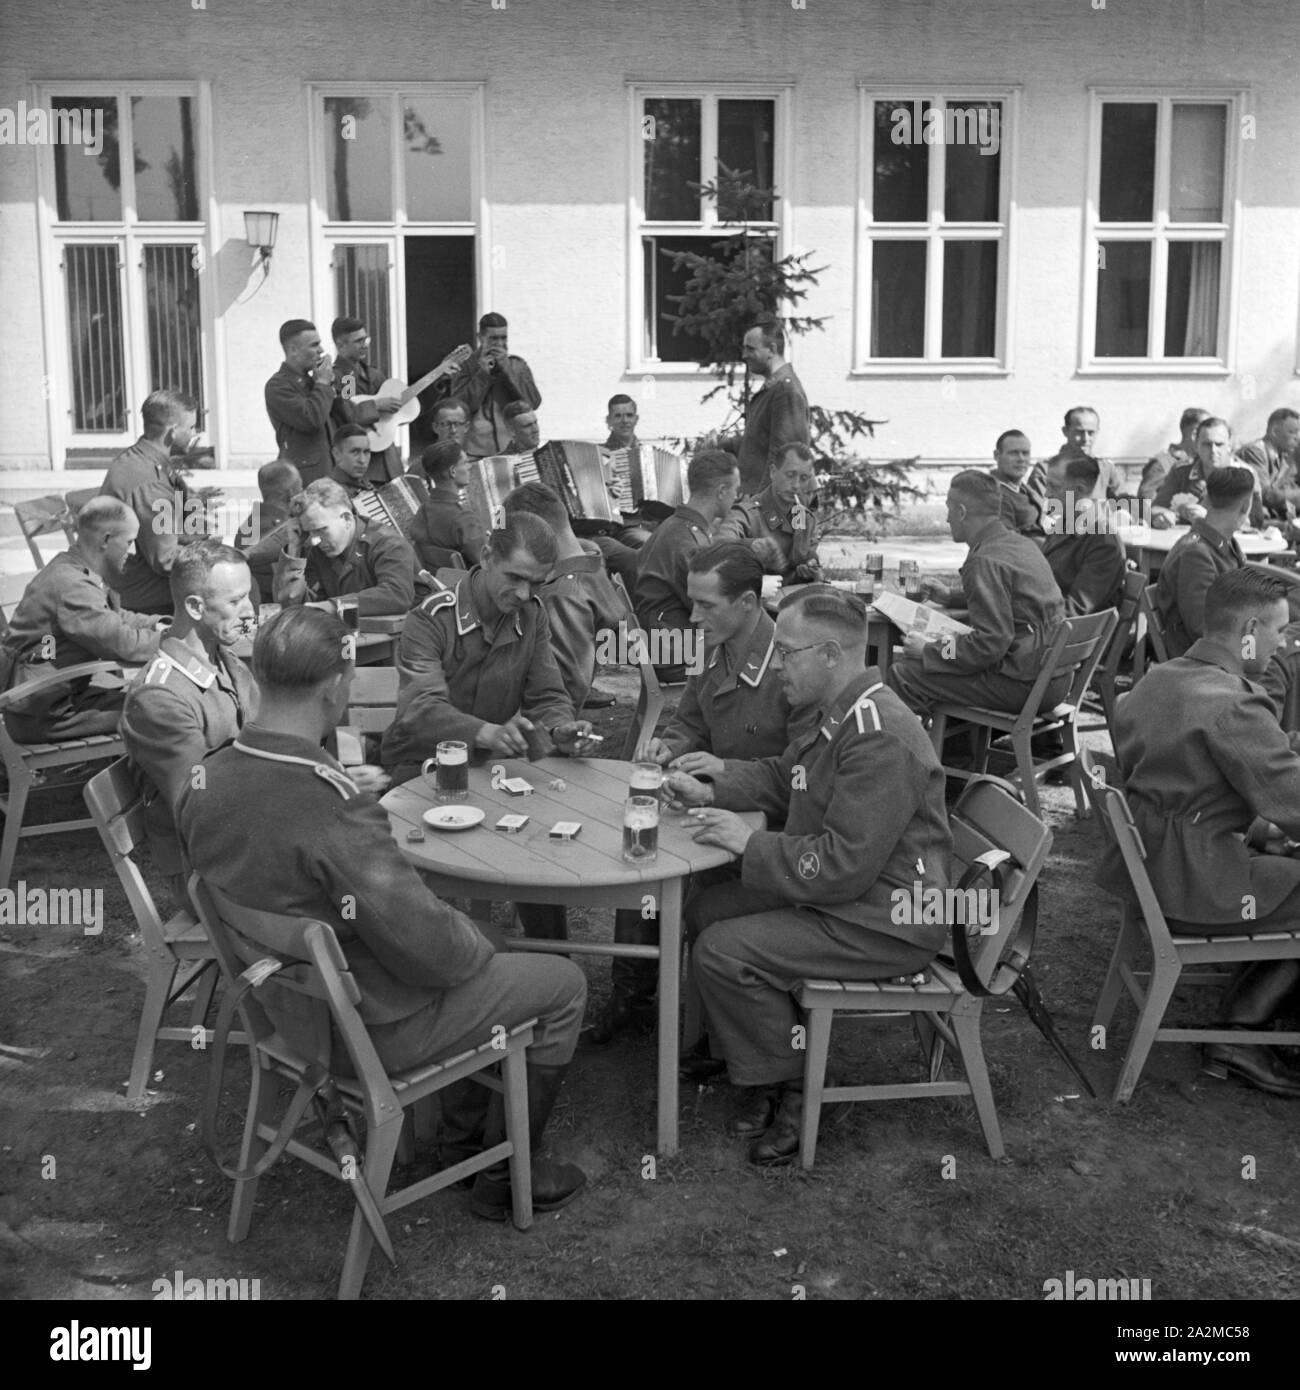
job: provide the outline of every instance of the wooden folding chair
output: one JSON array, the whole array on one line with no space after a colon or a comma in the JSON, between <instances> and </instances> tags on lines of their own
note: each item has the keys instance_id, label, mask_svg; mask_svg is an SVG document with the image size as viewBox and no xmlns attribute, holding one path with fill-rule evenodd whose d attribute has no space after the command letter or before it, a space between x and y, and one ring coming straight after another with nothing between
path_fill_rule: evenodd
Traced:
<instances>
[{"instance_id":1,"label":"wooden folding chair","mask_svg":"<svg viewBox=\"0 0 1300 1390\"><path fill-rule=\"evenodd\" d=\"M1081 701L1119 618L1114 608L1099 613L1064 620L1044 658L1039 673L1020 712L1014 713L946 702L933 707L931 736L941 760L950 720L970 725L975 729L975 774L958 769L946 769L949 775L966 779L985 772L993 731L1009 737L1015 754L1018 781L1027 806L1037 816L1040 807L1036 777L1057 766L1069 767L1078 816L1086 817L1088 807L1077 762L1076 720ZM1037 761L1032 750L1032 738L1060 730L1064 747L1060 755ZM1047 691L1059 674L1073 673L1065 700L1048 710L1041 709Z\"/></svg>"},{"instance_id":2,"label":"wooden folding chair","mask_svg":"<svg viewBox=\"0 0 1300 1390\"><path fill-rule=\"evenodd\" d=\"M649 635L640 625L621 575L610 575L611 582L619 592L625 606L627 633L640 632L643 638L636 644L641 685L636 713L627 733L621 756L625 760L632 758L638 745L653 736L665 704L665 698L651 660Z\"/></svg>"},{"instance_id":3,"label":"wooden folding chair","mask_svg":"<svg viewBox=\"0 0 1300 1390\"><path fill-rule=\"evenodd\" d=\"M247 1237L261 1175L284 1151L350 1186L356 1205L337 1295L341 1300L359 1297L375 1239L395 1263L384 1217L508 1158L514 1223L521 1231L533 1223L525 1049L532 1043L534 1017L476 1048L396 1075L386 1072L357 1009L362 995L329 924L244 908L194 874L190 894L216 951L228 991L217 1033L203 1121L205 1147L227 1176L215 1153L215 1122L224 1066L225 1030L235 1009L243 1015L251 1056L251 1086L227 1235L232 1244ZM467 1077L504 1094L507 1140L438 1173L390 1193L388 1187L406 1111L438 1091ZM273 1124L279 1077L293 1082L297 1090L279 1127ZM330 1152L304 1141L318 1124ZM358 1120L364 1123L364 1154L354 1131ZM500 1062L502 1079L488 1073ZM351 1066L345 1070L338 1040Z\"/></svg>"},{"instance_id":4,"label":"wooden folding chair","mask_svg":"<svg viewBox=\"0 0 1300 1390\"><path fill-rule=\"evenodd\" d=\"M1027 963L1031 944L1021 929L1026 906L1050 848L1053 837L1041 820L1018 801L1011 786L995 778L978 778L968 784L950 815L957 864L969 872L962 882L972 887L981 879L995 886L993 930L985 934L977 924L950 922L955 947L967 944L970 964L981 992L967 988L956 965L936 959L926 971L923 983L805 980L796 985L798 1004L808 1015L800 1160L805 1170L813 1166L822 1106L844 1102L970 1095L991 1157L1002 1158L1004 1148L983 1052L980 1030L985 991L995 996L1006 993ZM832 1023L837 1015L864 1018L896 1017L910 1014L928 1070L927 1081L826 1087L825 1076ZM961 1060L964 1080L940 1080L947 1044Z\"/></svg>"},{"instance_id":5,"label":"wooden folding chair","mask_svg":"<svg viewBox=\"0 0 1300 1390\"><path fill-rule=\"evenodd\" d=\"M4 713L16 703L53 686L121 669L116 662L96 661L50 671L35 680L0 694L0 751L8 777L8 794L0 797L0 809L5 817L3 839L0 843L0 888L8 888L20 837L59 833L93 828L94 820L86 818L23 827L23 819L29 795L42 779L41 774L51 768L120 757L125 751L122 740L115 734L90 735L86 738L29 744L17 743L5 726Z\"/></svg>"},{"instance_id":6,"label":"wooden folding chair","mask_svg":"<svg viewBox=\"0 0 1300 1390\"><path fill-rule=\"evenodd\" d=\"M1155 1042L1190 1042L1300 1046L1300 1032L1216 1027L1164 1027L1161 1023L1179 984L1224 986L1230 977L1219 971L1188 973L1188 966L1229 966L1260 961L1300 958L1300 930L1271 930L1210 937L1179 932L1180 923L1165 918L1146 869L1146 851L1123 790L1107 782L1102 769L1088 757L1085 764L1085 783L1107 833L1119 847L1137 903L1122 895L1120 930L1091 1024L1107 1039L1121 990L1126 990L1138 1011L1132 1035L1120 1069L1112 1099L1126 1103L1132 1095ZM1140 953L1150 950L1152 969L1140 971L1133 968Z\"/></svg>"},{"instance_id":7,"label":"wooden folding chair","mask_svg":"<svg viewBox=\"0 0 1300 1390\"><path fill-rule=\"evenodd\" d=\"M1162 615L1155 601L1158 585L1152 584L1145 587L1142 592L1139 611L1140 619L1145 627L1147 643L1150 649L1150 660L1152 664L1166 662L1169 658L1166 640L1166 630ZM1135 652L1135 681L1140 675L1138 656Z\"/></svg>"},{"instance_id":8,"label":"wooden folding chair","mask_svg":"<svg viewBox=\"0 0 1300 1390\"><path fill-rule=\"evenodd\" d=\"M1092 689L1100 702L1107 728L1111 728L1117 696L1117 680L1122 661L1131 641L1142 639L1136 632L1142 591L1146 583L1145 576L1138 571L1128 571L1125 576L1116 625L1092 680Z\"/></svg>"},{"instance_id":9,"label":"wooden folding chair","mask_svg":"<svg viewBox=\"0 0 1300 1390\"><path fill-rule=\"evenodd\" d=\"M37 571L45 567L46 559L37 543L37 537L61 531L70 544L75 538L74 518L65 499L57 495L49 495L15 503L14 512L21 532L32 555Z\"/></svg>"},{"instance_id":10,"label":"wooden folding chair","mask_svg":"<svg viewBox=\"0 0 1300 1390\"><path fill-rule=\"evenodd\" d=\"M212 1041L213 1033L205 1024L217 980L216 955L207 935L192 913L182 908L164 922L133 855L145 837L143 801L125 758L121 758L92 778L83 791L88 808L135 916L149 961L146 991L127 1088L128 1101L142 1100L151 1074L156 1041L180 1041L194 1045L202 1029L204 1047ZM192 989L196 989L188 1026L162 1026L169 1007Z\"/></svg>"},{"instance_id":11,"label":"wooden folding chair","mask_svg":"<svg viewBox=\"0 0 1300 1390\"><path fill-rule=\"evenodd\" d=\"M81 509L85 504L102 493L102 486L91 487L72 490L64 494L68 509L73 523Z\"/></svg>"}]
</instances>

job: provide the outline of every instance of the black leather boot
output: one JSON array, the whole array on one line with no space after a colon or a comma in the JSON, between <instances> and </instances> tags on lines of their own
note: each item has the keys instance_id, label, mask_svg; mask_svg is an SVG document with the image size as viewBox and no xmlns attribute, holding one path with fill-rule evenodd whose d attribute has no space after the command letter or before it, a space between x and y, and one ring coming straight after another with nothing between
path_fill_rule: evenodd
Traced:
<instances>
[{"instance_id":1,"label":"black leather boot","mask_svg":"<svg viewBox=\"0 0 1300 1390\"><path fill-rule=\"evenodd\" d=\"M1300 978L1300 960L1258 962L1248 965L1229 986L1221 1005L1221 1021L1228 1026L1245 1029L1263 1029ZM1286 1067L1274 1049L1262 1044L1213 1043L1205 1046L1203 1056L1203 1072L1223 1080L1230 1073L1272 1095L1300 1099L1300 1075Z\"/></svg>"},{"instance_id":2,"label":"black leather boot","mask_svg":"<svg viewBox=\"0 0 1300 1390\"><path fill-rule=\"evenodd\" d=\"M658 978L658 963L652 960L614 957L611 968L612 990L609 1000L595 1020L582 1031L582 1042L597 1047L608 1045L621 1031L645 1033L654 1031L657 1023L656 999ZM644 918L634 909L620 909L616 911L614 940L622 944L655 945L658 941L658 917Z\"/></svg>"},{"instance_id":3,"label":"black leather boot","mask_svg":"<svg viewBox=\"0 0 1300 1390\"><path fill-rule=\"evenodd\" d=\"M679 1078L684 1081L698 1084L720 1075L727 1069L725 1060L713 1057L709 1036L704 1034L693 1047L679 1058Z\"/></svg>"},{"instance_id":4,"label":"black leather boot","mask_svg":"<svg viewBox=\"0 0 1300 1390\"><path fill-rule=\"evenodd\" d=\"M528 1063L529 1138L533 1153L531 1165L533 1211L545 1213L560 1209L575 1199L586 1184L586 1174L575 1165L558 1163L538 1157L542 1135L560 1091L569 1066L544 1066ZM477 1174L471 1193L470 1206L474 1214L488 1220L504 1221L511 1215L512 1199L508 1162L504 1161ZM484 1130L484 1147L491 1147L505 1138L504 1097L494 1093Z\"/></svg>"},{"instance_id":5,"label":"black leather boot","mask_svg":"<svg viewBox=\"0 0 1300 1390\"><path fill-rule=\"evenodd\" d=\"M734 1111L726 1124L726 1132L733 1137L750 1138L764 1133L773 1122L781 1095L781 1086L778 1084L743 1088Z\"/></svg>"},{"instance_id":6,"label":"black leather boot","mask_svg":"<svg viewBox=\"0 0 1300 1390\"><path fill-rule=\"evenodd\" d=\"M799 1153L803 1103L803 1086L801 1082L786 1082L770 1127L750 1145L748 1153L749 1161L759 1166L775 1166L790 1163Z\"/></svg>"},{"instance_id":7,"label":"black leather boot","mask_svg":"<svg viewBox=\"0 0 1300 1390\"><path fill-rule=\"evenodd\" d=\"M441 1113L436 1154L437 1169L441 1170L483 1152L485 1124L494 1094L491 1090L469 1077L444 1089L439 1095ZM467 1189L472 1188L476 1174L461 1180L458 1185Z\"/></svg>"}]
</instances>

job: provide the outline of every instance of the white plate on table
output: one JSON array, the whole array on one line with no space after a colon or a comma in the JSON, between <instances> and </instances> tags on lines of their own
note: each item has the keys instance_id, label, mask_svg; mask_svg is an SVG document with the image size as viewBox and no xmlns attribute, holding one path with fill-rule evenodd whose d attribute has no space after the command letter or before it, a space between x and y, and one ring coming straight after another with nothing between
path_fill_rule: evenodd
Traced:
<instances>
[{"instance_id":1,"label":"white plate on table","mask_svg":"<svg viewBox=\"0 0 1300 1390\"><path fill-rule=\"evenodd\" d=\"M432 808L424 812L422 817L425 824L438 831L457 831L466 830L480 824L485 818L485 811L481 808L458 804L449 804Z\"/></svg>"}]
</instances>

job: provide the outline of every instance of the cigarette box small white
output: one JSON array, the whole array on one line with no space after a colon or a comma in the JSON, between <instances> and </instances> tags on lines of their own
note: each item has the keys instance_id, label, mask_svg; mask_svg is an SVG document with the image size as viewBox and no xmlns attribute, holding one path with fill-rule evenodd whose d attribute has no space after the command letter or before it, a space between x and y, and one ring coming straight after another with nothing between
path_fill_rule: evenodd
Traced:
<instances>
[{"instance_id":1,"label":"cigarette box small white","mask_svg":"<svg viewBox=\"0 0 1300 1390\"><path fill-rule=\"evenodd\" d=\"M559 822L554 824L550 831L550 837L563 840L571 840L577 836L581 828L581 823L575 822Z\"/></svg>"},{"instance_id":2,"label":"cigarette box small white","mask_svg":"<svg viewBox=\"0 0 1300 1390\"><path fill-rule=\"evenodd\" d=\"M522 830L531 818L525 815L513 814L502 816L496 824L494 829L510 833L516 833Z\"/></svg>"},{"instance_id":3,"label":"cigarette box small white","mask_svg":"<svg viewBox=\"0 0 1300 1390\"><path fill-rule=\"evenodd\" d=\"M506 790L510 795L518 796L530 794L535 790L527 780L518 777L505 780L501 783L502 788Z\"/></svg>"}]
</instances>

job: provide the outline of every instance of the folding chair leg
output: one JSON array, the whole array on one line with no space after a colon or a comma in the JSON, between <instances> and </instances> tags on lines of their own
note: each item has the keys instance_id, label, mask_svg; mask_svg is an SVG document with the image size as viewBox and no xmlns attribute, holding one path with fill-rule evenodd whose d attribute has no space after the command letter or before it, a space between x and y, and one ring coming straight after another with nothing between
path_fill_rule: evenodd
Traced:
<instances>
[{"instance_id":1,"label":"folding chair leg","mask_svg":"<svg viewBox=\"0 0 1300 1390\"><path fill-rule=\"evenodd\" d=\"M1001 1159L1005 1152L980 1037L981 1015L977 1006L969 1012L955 1013L949 1016L976 1111L991 1159Z\"/></svg>"},{"instance_id":2,"label":"folding chair leg","mask_svg":"<svg viewBox=\"0 0 1300 1390\"><path fill-rule=\"evenodd\" d=\"M8 889L21 834L26 803L31 789L36 780L34 774L25 768L20 771L10 771L10 784L5 812L5 821L3 839L0 843L0 888Z\"/></svg>"},{"instance_id":3,"label":"folding chair leg","mask_svg":"<svg viewBox=\"0 0 1300 1390\"><path fill-rule=\"evenodd\" d=\"M1178 962L1163 963L1158 958L1154 963L1148 990L1134 1027L1134 1032L1122 1064L1113 1099L1117 1103L1127 1102L1133 1094L1171 998L1175 991L1182 968Z\"/></svg>"},{"instance_id":4,"label":"folding chair leg","mask_svg":"<svg viewBox=\"0 0 1300 1390\"><path fill-rule=\"evenodd\" d=\"M139 1101L143 1099L150 1076L157 1033L162 1021L178 967L173 960L164 961L154 959L150 963L145 1000L141 1014L126 1096L128 1101Z\"/></svg>"},{"instance_id":5,"label":"folding chair leg","mask_svg":"<svg viewBox=\"0 0 1300 1390\"><path fill-rule=\"evenodd\" d=\"M1035 766L1031 744L1031 736L1027 730L1021 733L1011 735L1021 787L1021 791L1026 805L1033 815L1041 816L1040 804L1035 776Z\"/></svg>"},{"instance_id":6,"label":"folding chair leg","mask_svg":"<svg viewBox=\"0 0 1300 1390\"><path fill-rule=\"evenodd\" d=\"M279 1088L276 1076L261 1066L254 1064L250 1084L250 1095L238 1167L245 1169L256 1163L269 1146L269 1142L258 1134L258 1126L273 1124ZM259 1179L254 1178L235 1184L226 1239L233 1243L241 1242L249 1232Z\"/></svg>"},{"instance_id":7,"label":"folding chair leg","mask_svg":"<svg viewBox=\"0 0 1300 1390\"><path fill-rule=\"evenodd\" d=\"M400 1113L386 1122L368 1129L363 1164L366 1185L382 1210L394 1161L405 1126L405 1115ZM354 1211L350 1235L339 1286L338 1299L344 1301L357 1299L360 1295L374 1242L374 1238L361 1210L358 1206Z\"/></svg>"},{"instance_id":8,"label":"folding chair leg","mask_svg":"<svg viewBox=\"0 0 1300 1390\"><path fill-rule=\"evenodd\" d=\"M914 1028L928 1068L928 1078L931 1083L939 1080L946 1051L946 1041L934 1024L933 1019L930 1015L922 1012L915 1012L912 1016Z\"/></svg>"},{"instance_id":9,"label":"folding chair leg","mask_svg":"<svg viewBox=\"0 0 1300 1390\"><path fill-rule=\"evenodd\" d=\"M1108 968L1106 977L1093 1015L1092 1028L1101 1027L1108 1031L1124 984L1121 968L1132 960L1142 935L1142 927L1137 912L1125 906L1122 913L1120 929Z\"/></svg>"},{"instance_id":10,"label":"folding chair leg","mask_svg":"<svg viewBox=\"0 0 1300 1390\"><path fill-rule=\"evenodd\" d=\"M1076 723L1075 719L1066 719L1062 732L1065 752L1072 758L1067 765L1076 803L1076 819L1087 819L1090 814L1090 808L1084 785L1084 780L1081 763L1078 754Z\"/></svg>"},{"instance_id":11,"label":"folding chair leg","mask_svg":"<svg viewBox=\"0 0 1300 1390\"><path fill-rule=\"evenodd\" d=\"M974 770L980 773L987 772L991 744L992 730L986 726L976 725L971 725L972 761Z\"/></svg>"},{"instance_id":12,"label":"folding chair leg","mask_svg":"<svg viewBox=\"0 0 1300 1390\"><path fill-rule=\"evenodd\" d=\"M531 1183L531 1154L528 1109L528 1088L525 1053L520 1049L507 1052L502 1064L507 1136L514 1148L508 1162L511 1186L513 1223L517 1230L528 1230L533 1223Z\"/></svg>"},{"instance_id":13,"label":"folding chair leg","mask_svg":"<svg viewBox=\"0 0 1300 1390\"><path fill-rule=\"evenodd\" d=\"M804 1104L801 1128L800 1154L802 1167L806 1170L813 1167L820 1121L832 1019L832 1010L814 1008L808 1012L804 1077Z\"/></svg>"},{"instance_id":14,"label":"folding chair leg","mask_svg":"<svg viewBox=\"0 0 1300 1390\"><path fill-rule=\"evenodd\" d=\"M196 986L195 999L192 1007L190 1027L205 1026L218 979L216 960L203 963L193 974L187 982L187 987Z\"/></svg>"}]
</instances>

